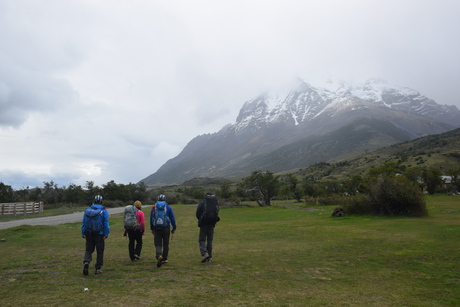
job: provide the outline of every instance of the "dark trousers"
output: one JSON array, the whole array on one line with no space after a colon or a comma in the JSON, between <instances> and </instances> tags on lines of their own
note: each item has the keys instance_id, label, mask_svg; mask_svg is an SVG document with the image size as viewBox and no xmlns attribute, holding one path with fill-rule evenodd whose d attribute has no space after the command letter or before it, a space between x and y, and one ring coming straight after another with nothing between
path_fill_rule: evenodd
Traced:
<instances>
[{"instance_id":1,"label":"dark trousers","mask_svg":"<svg viewBox=\"0 0 460 307\"><path fill-rule=\"evenodd\" d=\"M131 230L127 230L127 232L129 240L128 246L129 254L131 260L135 260L135 256L133 255L136 255L140 257L142 249L143 241L143 234L141 230L135 230L129 229Z\"/></svg>"},{"instance_id":2,"label":"dark trousers","mask_svg":"<svg viewBox=\"0 0 460 307\"><path fill-rule=\"evenodd\" d=\"M207 252L209 256L211 259L212 257L212 247L214 232L214 225L201 225L199 235L199 246L201 255L204 256Z\"/></svg>"},{"instance_id":3,"label":"dark trousers","mask_svg":"<svg viewBox=\"0 0 460 307\"><path fill-rule=\"evenodd\" d=\"M154 232L154 243L156 250L156 256L157 260L161 255L163 258L163 260L167 260L169 252L170 229L171 228L164 228L162 229L155 229Z\"/></svg>"},{"instance_id":4,"label":"dark trousers","mask_svg":"<svg viewBox=\"0 0 460 307\"><path fill-rule=\"evenodd\" d=\"M96 269L100 269L103 265L103 261L105 242L103 238L103 235L94 235L88 234L90 235L86 235L86 246L84 258L84 262L86 262L90 263L92 260L92 255L95 249L96 249L97 255L95 267Z\"/></svg>"}]
</instances>

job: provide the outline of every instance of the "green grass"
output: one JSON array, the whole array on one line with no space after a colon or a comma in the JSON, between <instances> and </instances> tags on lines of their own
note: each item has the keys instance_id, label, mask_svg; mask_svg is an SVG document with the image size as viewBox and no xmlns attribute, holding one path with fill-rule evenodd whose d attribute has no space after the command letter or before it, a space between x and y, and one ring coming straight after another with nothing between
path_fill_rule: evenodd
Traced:
<instances>
[{"instance_id":1,"label":"green grass","mask_svg":"<svg viewBox=\"0 0 460 307\"><path fill-rule=\"evenodd\" d=\"M196 206L190 205L173 205L179 226L171 244L169 264L156 268L154 258L153 236L148 232L144 235L144 247L140 261L131 262L128 256L127 241L123 235L122 214L111 217L111 234L106 243L105 263L103 275L82 275L82 261L85 241L80 237L80 223L51 226L23 226L0 231L0 238L5 238L7 242L0 242L0 306L97 306L102 305L123 306L371 306L457 306L460 301L460 265L458 259L460 250L458 242L460 231L460 198L436 195L426 198L430 216L423 218L352 216L337 218L330 217L333 207L312 209L299 206L283 208L281 202L272 207L245 207L220 210L221 220L216 227L213 262L201 264L197 241L198 229L194 215Z\"/></svg>"}]
</instances>

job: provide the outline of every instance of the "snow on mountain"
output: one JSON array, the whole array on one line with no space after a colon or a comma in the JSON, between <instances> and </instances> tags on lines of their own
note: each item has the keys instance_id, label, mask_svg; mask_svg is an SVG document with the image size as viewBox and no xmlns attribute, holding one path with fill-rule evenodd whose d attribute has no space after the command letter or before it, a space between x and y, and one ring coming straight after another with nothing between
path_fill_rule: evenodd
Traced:
<instances>
[{"instance_id":1,"label":"snow on mountain","mask_svg":"<svg viewBox=\"0 0 460 307\"><path fill-rule=\"evenodd\" d=\"M439 105L434 101L409 88L390 85L379 79L370 79L362 84L351 84L343 82L336 82L329 80L320 86L314 86L299 79L292 89L272 90L249 101L244 104L233 127L236 132L248 129L259 129L271 123L283 123L289 125L298 125L303 122L312 120L327 110L334 107L338 104L342 107L353 108L352 104L362 101L405 112L424 116L447 123L456 127L460 127L460 111L454 106L447 106Z\"/></svg>"}]
</instances>

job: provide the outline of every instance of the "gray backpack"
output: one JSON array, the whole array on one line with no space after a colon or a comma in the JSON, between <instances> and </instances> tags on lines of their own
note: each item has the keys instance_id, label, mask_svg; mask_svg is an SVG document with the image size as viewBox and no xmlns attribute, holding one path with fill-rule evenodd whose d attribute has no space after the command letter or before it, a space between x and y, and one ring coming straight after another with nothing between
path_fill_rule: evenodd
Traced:
<instances>
[{"instance_id":1,"label":"gray backpack","mask_svg":"<svg viewBox=\"0 0 460 307\"><path fill-rule=\"evenodd\" d=\"M124 211L124 228L128 230L132 229L135 230L140 229L141 226L136 217L137 213L137 211L136 207L132 205L127 205Z\"/></svg>"}]
</instances>

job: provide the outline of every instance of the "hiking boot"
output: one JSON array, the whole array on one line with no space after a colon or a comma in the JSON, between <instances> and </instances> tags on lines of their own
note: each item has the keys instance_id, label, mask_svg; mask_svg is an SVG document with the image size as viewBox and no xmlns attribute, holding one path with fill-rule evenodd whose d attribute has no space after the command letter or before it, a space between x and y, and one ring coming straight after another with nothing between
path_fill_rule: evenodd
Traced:
<instances>
[{"instance_id":1,"label":"hiking boot","mask_svg":"<svg viewBox=\"0 0 460 307\"><path fill-rule=\"evenodd\" d=\"M202 263L206 262L209 258L209 254L207 253L205 253L202 258L201 260L201 264Z\"/></svg>"},{"instance_id":2,"label":"hiking boot","mask_svg":"<svg viewBox=\"0 0 460 307\"><path fill-rule=\"evenodd\" d=\"M162 264L168 263L168 260L167 259L163 259L162 262Z\"/></svg>"},{"instance_id":3,"label":"hiking boot","mask_svg":"<svg viewBox=\"0 0 460 307\"><path fill-rule=\"evenodd\" d=\"M136 254L134 254L134 258L138 260L140 260L140 256Z\"/></svg>"},{"instance_id":4,"label":"hiking boot","mask_svg":"<svg viewBox=\"0 0 460 307\"><path fill-rule=\"evenodd\" d=\"M100 269L96 269L95 272L96 276L97 275L102 273L102 270Z\"/></svg>"},{"instance_id":5,"label":"hiking boot","mask_svg":"<svg viewBox=\"0 0 460 307\"><path fill-rule=\"evenodd\" d=\"M209 262L212 262L212 257L210 257L206 260Z\"/></svg>"},{"instance_id":6,"label":"hiking boot","mask_svg":"<svg viewBox=\"0 0 460 307\"><path fill-rule=\"evenodd\" d=\"M163 258L162 256L159 256L157 260L157 266L158 268L161 267Z\"/></svg>"},{"instance_id":7,"label":"hiking boot","mask_svg":"<svg viewBox=\"0 0 460 307\"><path fill-rule=\"evenodd\" d=\"M86 275L84 276L88 275L89 262L88 264L88 262L84 262L83 275Z\"/></svg>"}]
</instances>

